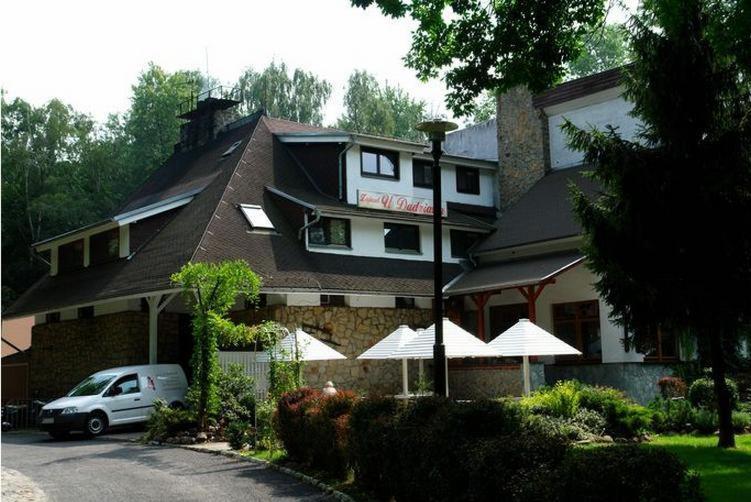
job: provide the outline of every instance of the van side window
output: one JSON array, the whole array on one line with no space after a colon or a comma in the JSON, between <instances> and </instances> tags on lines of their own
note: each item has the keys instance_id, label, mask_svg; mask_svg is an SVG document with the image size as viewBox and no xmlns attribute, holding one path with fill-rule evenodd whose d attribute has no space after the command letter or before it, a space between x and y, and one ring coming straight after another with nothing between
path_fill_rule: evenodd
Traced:
<instances>
[{"instance_id":1,"label":"van side window","mask_svg":"<svg viewBox=\"0 0 751 502\"><path fill-rule=\"evenodd\" d=\"M108 392L109 396L123 395L137 393L140 391L136 373L119 378Z\"/></svg>"}]
</instances>

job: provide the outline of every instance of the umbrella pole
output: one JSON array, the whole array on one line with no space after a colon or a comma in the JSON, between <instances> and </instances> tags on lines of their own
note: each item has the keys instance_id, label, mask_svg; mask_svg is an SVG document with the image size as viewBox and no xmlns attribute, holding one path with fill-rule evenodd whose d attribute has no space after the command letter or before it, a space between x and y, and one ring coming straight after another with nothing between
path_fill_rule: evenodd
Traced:
<instances>
[{"instance_id":1,"label":"umbrella pole","mask_svg":"<svg viewBox=\"0 0 751 502\"><path fill-rule=\"evenodd\" d=\"M408 387L408 359L402 359L402 373L403 393L406 398L409 394Z\"/></svg>"},{"instance_id":2,"label":"umbrella pole","mask_svg":"<svg viewBox=\"0 0 751 502\"><path fill-rule=\"evenodd\" d=\"M529 360L529 356L525 355L523 358L523 377L524 395L526 396L530 395L531 386L530 381L530 373Z\"/></svg>"}]
</instances>

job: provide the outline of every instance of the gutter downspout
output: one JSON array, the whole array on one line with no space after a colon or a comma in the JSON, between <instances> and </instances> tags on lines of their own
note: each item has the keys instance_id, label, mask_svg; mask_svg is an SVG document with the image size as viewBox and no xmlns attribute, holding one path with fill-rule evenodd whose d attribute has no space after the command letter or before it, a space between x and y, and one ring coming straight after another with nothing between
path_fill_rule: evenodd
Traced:
<instances>
[{"instance_id":1,"label":"gutter downspout","mask_svg":"<svg viewBox=\"0 0 751 502\"><path fill-rule=\"evenodd\" d=\"M319 222L321 218L321 211L317 208L313 208L314 219L312 221L305 223L305 225L299 229L298 234L298 240L302 239L303 233L306 229L315 224Z\"/></svg>"},{"instance_id":2,"label":"gutter downspout","mask_svg":"<svg viewBox=\"0 0 751 502\"><path fill-rule=\"evenodd\" d=\"M344 200L343 187L343 160L344 156L355 144L350 135L350 139L346 146L343 150L338 156L338 198L341 202Z\"/></svg>"}]
</instances>

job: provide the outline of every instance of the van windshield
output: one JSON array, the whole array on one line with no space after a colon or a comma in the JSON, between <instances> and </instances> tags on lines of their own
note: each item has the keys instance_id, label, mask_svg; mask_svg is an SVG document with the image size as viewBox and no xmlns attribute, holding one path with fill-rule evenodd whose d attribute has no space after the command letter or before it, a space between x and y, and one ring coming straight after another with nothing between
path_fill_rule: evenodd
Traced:
<instances>
[{"instance_id":1,"label":"van windshield","mask_svg":"<svg viewBox=\"0 0 751 502\"><path fill-rule=\"evenodd\" d=\"M81 382L66 395L69 397L86 396L99 395L115 377L115 374L96 374L88 377Z\"/></svg>"}]
</instances>

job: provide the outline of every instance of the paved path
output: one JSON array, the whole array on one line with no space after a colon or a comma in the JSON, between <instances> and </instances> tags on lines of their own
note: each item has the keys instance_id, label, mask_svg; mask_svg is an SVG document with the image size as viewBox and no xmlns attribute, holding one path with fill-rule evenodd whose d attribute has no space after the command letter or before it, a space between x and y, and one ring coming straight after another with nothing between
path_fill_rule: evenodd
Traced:
<instances>
[{"instance_id":1,"label":"paved path","mask_svg":"<svg viewBox=\"0 0 751 502\"><path fill-rule=\"evenodd\" d=\"M221 456L175 448L147 446L119 441L106 437L93 440L74 438L58 443L41 434L11 434L2 434L2 467L14 470L27 477L46 494L48 500L80 502L93 501L204 501L329 500L326 495L314 488L284 474L257 464L237 461ZM6 480L3 472L3 486Z\"/></svg>"}]
</instances>

